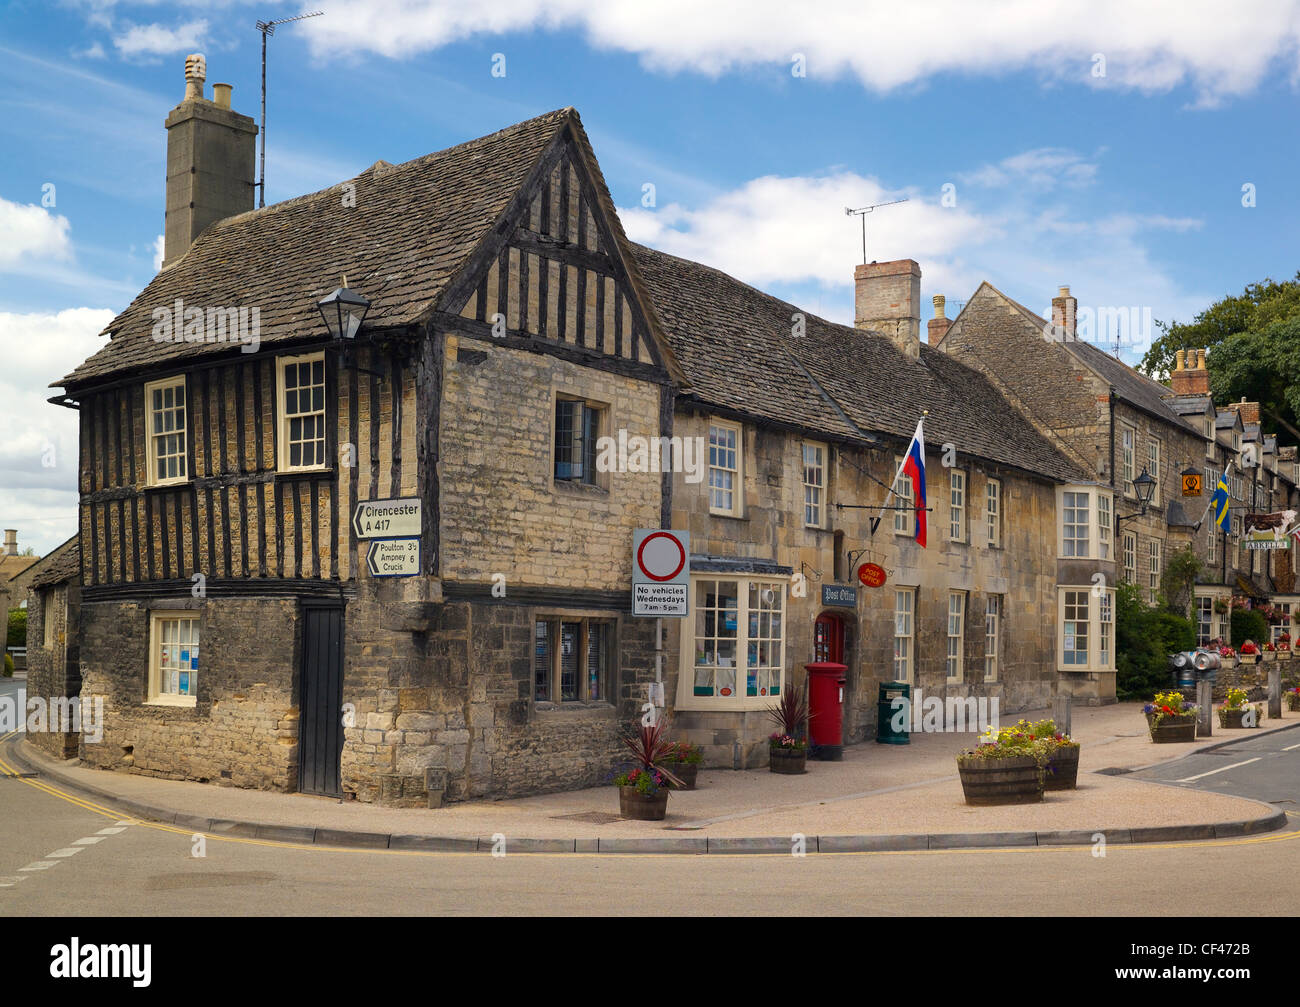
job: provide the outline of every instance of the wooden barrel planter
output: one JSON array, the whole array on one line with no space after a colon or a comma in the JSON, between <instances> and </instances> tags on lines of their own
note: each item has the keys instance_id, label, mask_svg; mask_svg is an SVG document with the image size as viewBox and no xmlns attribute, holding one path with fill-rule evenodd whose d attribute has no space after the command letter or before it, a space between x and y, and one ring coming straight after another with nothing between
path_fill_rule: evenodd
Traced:
<instances>
[{"instance_id":1,"label":"wooden barrel planter","mask_svg":"<svg viewBox=\"0 0 1300 1007\"><path fill-rule=\"evenodd\" d=\"M1032 756L1017 756L1002 759L972 758L958 761L959 774L967 805L994 805L1042 802L1045 776Z\"/></svg>"},{"instance_id":2,"label":"wooden barrel planter","mask_svg":"<svg viewBox=\"0 0 1300 1007\"><path fill-rule=\"evenodd\" d=\"M769 766L771 772L780 774L795 775L806 773L806 749L769 748L770 759Z\"/></svg>"},{"instance_id":3,"label":"wooden barrel planter","mask_svg":"<svg viewBox=\"0 0 1300 1007\"><path fill-rule=\"evenodd\" d=\"M1300 694L1293 692L1286 693L1287 707L1289 711L1300 711Z\"/></svg>"},{"instance_id":4,"label":"wooden barrel planter","mask_svg":"<svg viewBox=\"0 0 1300 1007\"><path fill-rule=\"evenodd\" d=\"M699 767L700 763L675 763L670 765L670 771L682 781L683 787L673 789L692 790L696 789Z\"/></svg>"},{"instance_id":5,"label":"wooden barrel planter","mask_svg":"<svg viewBox=\"0 0 1300 1007\"><path fill-rule=\"evenodd\" d=\"M1150 737L1154 743L1169 743L1192 742L1196 741L1196 717L1193 713L1177 717L1166 716L1158 724L1154 715L1148 715Z\"/></svg>"},{"instance_id":6,"label":"wooden barrel planter","mask_svg":"<svg viewBox=\"0 0 1300 1007\"><path fill-rule=\"evenodd\" d=\"M1222 728L1243 728L1246 726L1243 722L1246 708L1234 710L1224 709L1219 709L1219 723ZM1255 721L1251 726L1257 728L1259 727L1259 718L1257 714Z\"/></svg>"},{"instance_id":7,"label":"wooden barrel planter","mask_svg":"<svg viewBox=\"0 0 1300 1007\"><path fill-rule=\"evenodd\" d=\"M637 820L656 821L665 819L668 797L668 788L662 788L655 794L648 795L640 793L635 786L624 786L619 788L620 794L620 813L623 818Z\"/></svg>"},{"instance_id":8,"label":"wooden barrel planter","mask_svg":"<svg viewBox=\"0 0 1300 1007\"><path fill-rule=\"evenodd\" d=\"M1044 790L1051 791L1077 789L1077 779L1081 746L1074 744L1057 747L1049 759L1044 778Z\"/></svg>"}]
</instances>

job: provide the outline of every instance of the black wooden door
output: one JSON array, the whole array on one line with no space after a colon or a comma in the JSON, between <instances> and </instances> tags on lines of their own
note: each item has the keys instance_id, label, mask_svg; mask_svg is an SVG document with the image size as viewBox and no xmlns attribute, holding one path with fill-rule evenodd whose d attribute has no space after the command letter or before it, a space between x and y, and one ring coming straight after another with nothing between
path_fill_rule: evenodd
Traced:
<instances>
[{"instance_id":1,"label":"black wooden door","mask_svg":"<svg viewBox=\"0 0 1300 1007\"><path fill-rule=\"evenodd\" d=\"M300 788L301 793L340 796L340 759L343 741L342 724L342 607L311 607L304 608L303 663L301 671L300 740Z\"/></svg>"}]
</instances>

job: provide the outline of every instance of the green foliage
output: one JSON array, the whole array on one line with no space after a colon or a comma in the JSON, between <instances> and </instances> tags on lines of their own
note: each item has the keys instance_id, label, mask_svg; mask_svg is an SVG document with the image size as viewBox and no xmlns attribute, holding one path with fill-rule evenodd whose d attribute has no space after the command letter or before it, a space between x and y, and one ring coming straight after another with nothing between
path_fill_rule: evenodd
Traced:
<instances>
[{"instance_id":1,"label":"green foliage","mask_svg":"<svg viewBox=\"0 0 1300 1007\"><path fill-rule=\"evenodd\" d=\"M1267 621L1261 612L1254 610L1236 609L1231 613L1230 642L1231 646L1238 649L1248 639L1260 644L1269 638L1269 633Z\"/></svg>"},{"instance_id":2,"label":"green foliage","mask_svg":"<svg viewBox=\"0 0 1300 1007\"><path fill-rule=\"evenodd\" d=\"M11 655L6 652L4 655L3 666L3 677L12 677L14 673L14 663Z\"/></svg>"},{"instance_id":3,"label":"green foliage","mask_svg":"<svg viewBox=\"0 0 1300 1007\"><path fill-rule=\"evenodd\" d=\"M6 647L21 647L26 646L27 613L25 609L13 609L8 612L7 634Z\"/></svg>"},{"instance_id":4,"label":"green foliage","mask_svg":"<svg viewBox=\"0 0 1300 1007\"><path fill-rule=\"evenodd\" d=\"M1294 441L1300 438L1300 271L1294 280L1279 283L1269 279L1247 286L1242 294L1225 296L1198 314L1191 323L1157 323L1163 334L1153 342L1142 362L1142 370L1159 379L1174 370L1177 349L1209 348L1211 391L1216 404L1245 399L1259 402L1263 418L1283 428Z\"/></svg>"},{"instance_id":5,"label":"green foliage","mask_svg":"<svg viewBox=\"0 0 1300 1007\"><path fill-rule=\"evenodd\" d=\"M1161 594L1168 610L1191 619L1195 584L1203 569L1203 565L1190 546L1170 555L1161 579ZM1195 643L1195 637L1189 647Z\"/></svg>"},{"instance_id":6,"label":"green foliage","mask_svg":"<svg viewBox=\"0 0 1300 1007\"><path fill-rule=\"evenodd\" d=\"M1145 699L1158 689L1166 688L1170 681L1169 655L1191 649L1195 646L1195 627L1188 618L1173 612L1156 610L1146 603L1143 590L1135 584L1120 584L1116 594L1116 633L1117 697L1122 700Z\"/></svg>"}]
</instances>

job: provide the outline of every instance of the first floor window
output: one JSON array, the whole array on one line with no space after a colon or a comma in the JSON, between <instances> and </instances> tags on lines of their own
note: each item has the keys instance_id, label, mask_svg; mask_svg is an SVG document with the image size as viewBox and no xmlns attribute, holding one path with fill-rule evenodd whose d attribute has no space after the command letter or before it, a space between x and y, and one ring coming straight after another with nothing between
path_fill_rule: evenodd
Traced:
<instances>
[{"instance_id":1,"label":"first floor window","mask_svg":"<svg viewBox=\"0 0 1300 1007\"><path fill-rule=\"evenodd\" d=\"M534 701L539 702L555 702L562 703L607 701L612 676L614 623L609 620L555 616L542 616L535 620L534 679Z\"/></svg>"},{"instance_id":2,"label":"first floor window","mask_svg":"<svg viewBox=\"0 0 1300 1007\"><path fill-rule=\"evenodd\" d=\"M1162 566L1161 561L1161 544L1160 540L1152 538L1149 543L1149 564L1148 583L1150 600L1154 605L1158 596Z\"/></svg>"},{"instance_id":3,"label":"first floor window","mask_svg":"<svg viewBox=\"0 0 1300 1007\"><path fill-rule=\"evenodd\" d=\"M53 588L40 590L39 595L41 602L40 608L42 624L43 644L44 648L51 649L54 645L55 609L54 600L56 595Z\"/></svg>"},{"instance_id":4,"label":"first floor window","mask_svg":"<svg viewBox=\"0 0 1300 1007\"><path fill-rule=\"evenodd\" d=\"M780 696L783 685L784 653L784 602L786 587L785 582L743 578L701 578L693 581L692 590L695 594L694 651L692 696L734 701L740 699Z\"/></svg>"},{"instance_id":5,"label":"first floor window","mask_svg":"<svg viewBox=\"0 0 1300 1007\"><path fill-rule=\"evenodd\" d=\"M987 540L989 547L996 548L1001 547L1001 484L999 480L989 479L986 485L986 508Z\"/></svg>"},{"instance_id":6,"label":"first floor window","mask_svg":"<svg viewBox=\"0 0 1300 1007\"><path fill-rule=\"evenodd\" d=\"M148 485L161 485L173 482L184 482L187 478L187 458L186 385L184 376L145 384L145 404L147 417Z\"/></svg>"},{"instance_id":7,"label":"first floor window","mask_svg":"<svg viewBox=\"0 0 1300 1007\"><path fill-rule=\"evenodd\" d=\"M953 469L949 472L950 486L950 539L955 542L966 542L966 477L965 472Z\"/></svg>"},{"instance_id":8,"label":"first floor window","mask_svg":"<svg viewBox=\"0 0 1300 1007\"><path fill-rule=\"evenodd\" d=\"M1089 495L1085 492L1065 492L1064 497L1063 534L1063 557L1089 557Z\"/></svg>"},{"instance_id":9,"label":"first floor window","mask_svg":"<svg viewBox=\"0 0 1300 1007\"><path fill-rule=\"evenodd\" d=\"M1208 544L1208 561L1210 565L1216 563L1218 537L1220 533L1219 525L1212 523L1209 525Z\"/></svg>"},{"instance_id":10,"label":"first floor window","mask_svg":"<svg viewBox=\"0 0 1300 1007\"><path fill-rule=\"evenodd\" d=\"M154 615L152 619L151 638L150 701L193 705L197 692L197 676L199 668L199 617L192 615Z\"/></svg>"},{"instance_id":11,"label":"first floor window","mask_svg":"<svg viewBox=\"0 0 1300 1007\"><path fill-rule=\"evenodd\" d=\"M947 641L947 678L951 681L961 680L963 673L964 616L966 596L964 592L950 592L948 600Z\"/></svg>"},{"instance_id":12,"label":"first floor window","mask_svg":"<svg viewBox=\"0 0 1300 1007\"><path fill-rule=\"evenodd\" d=\"M1126 426L1121 426L1123 492L1127 496L1135 496L1135 491L1133 483L1136 474L1135 467L1136 449L1135 451L1136 433L1134 428Z\"/></svg>"},{"instance_id":13,"label":"first floor window","mask_svg":"<svg viewBox=\"0 0 1300 1007\"><path fill-rule=\"evenodd\" d=\"M1098 492L1097 499L1098 525L1099 558L1105 560L1111 559L1112 523L1111 515L1112 499L1110 495Z\"/></svg>"},{"instance_id":14,"label":"first floor window","mask_svg":"<svg viewBox=\"0 0 1300 1007\"><path fill-rule=\"evenodd\" d=\"M1213 637L1212 629L1213 619L1213 598L1206 596L1198 596L1196 600L1197 619L1197 646L1205 646Z\"/></svg>"},{"instance_id":15,"label":"first floor window","mask_svg":"<svg viewBox=\"0 0 1300 1007\"><path fill-rule=\"evenodd\" d=\"M803 443L804 493L804 523L806 527L823 528L824 518L825 470L825 446L813 443Z\"/></svg>"},{"instance_id":16,"label":"first floor window","mask_svg":"<svg viewBox=\"0 0 1300 1007\"><path fill-rule=\"evenodd\" d=\"M914 665L914 622L915 588L904 588L895 590L894 676L896 681L910 682Z\"/></svg>"},{"instance_id":17,"label":"first floor window","mask_svg":"<svg viewBox=\"0 0 1300 1007\"><path fill-rule=\"evenodd\" d=\"M743 441L742 428L736 424L715 421L709 425L709 502L710 512L729 516L739 516L741 511L741 469L740 464Z\"/></svg>"},{"instance_id":18,"label":"first floor window","mask_svg":"<svg viewBox=\"0 0 1300 1007\"><path fill-rule=\"evenodd\" d=\"M1065 591L1064 598L1064 627L1063 664L1067 666L1087 666L1089 661L1088 649L1089 609L1089 590Z\"/></svg>"},{"instance_id":19,"label":"first floor window","mask_svg":"<svg viewBox=\"0 0 1300 1007\"><path fill-rule=\"evenodd\" d=\"M1150 503L1153 506L1160 504L1161 494L1161 446L1160 441L1153 438L1148 441L1148 473L1155 482Z\"/></svg>"},{"instance_id":20,"label":"first floor window","mask_svg":"<svg viewBox=\"0 0 1300 1007\"><path fill-rule=\"evenodd\" d=\"M1136 583L1136 533L1124 533L1123 538L1123 576L1126 583Z\"/></svg>"},{"instance_id":21,"label":"first floor window","mask_svg":"<svg viewBox=\"0 0 1300 1007\"><path fill-rule=\"evenodd\" d=\"M597 441L600 435L602 409L597 405L580 400L560 398L556 400L555 421L554 477L556 481L595 485L597 481L596 467Z\"/></svg>"},{"instance_id":22,"label":"first floor window","mask_svg":"<svg viewBox=\"0 0 1300 1007\"><path fill-rule=\"evenodd\" d=\"M281 358L279 370L280 418L280 446L279 469L284 472L325 467L326 421L325 396L325 365L323 352L304 356Z\"/></svg>"},{"instance_id":23,"label":"first floor window","mask_svg":"<svg viewBox=\"0 0 1300 1007\"><path fill-rule=\"evenodd\" d=\"M996 681L998 677L999 641L999 629L1001 605L1001 595L988 595L986 602L985 641L985 662L984 673L985 681L990 682Z\"/></svg>"},{"instance_id":24,"label":"first floor window","mask_svg":"<svg viewBox=\"0 0 1300 1007\"><path fill-rule=\"evenodd\" d=\"M896 457L895 490L894 530L896 534L914 535L913 523L915 515L915 506L912 480L901 473L905 459Z\"/></svg>"}]
</instances>

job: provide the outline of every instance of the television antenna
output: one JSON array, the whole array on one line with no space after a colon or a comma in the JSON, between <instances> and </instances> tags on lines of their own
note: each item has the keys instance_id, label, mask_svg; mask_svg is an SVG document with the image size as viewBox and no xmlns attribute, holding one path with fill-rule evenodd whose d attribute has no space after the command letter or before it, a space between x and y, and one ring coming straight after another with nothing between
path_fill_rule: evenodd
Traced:
<instances>
[{"instance_id":1,"label":"television antenna","mask_svg":"<svg viewBox=\"0 0 1300 1007\"><path fill-rule=\"evenodd\" d=\"M862 222L863 265L867 264L866 239L866 215L880 207L908 201L908 198L875 204L857 208L845 208L846 215L860 215Z\"/></svg>"},{"instance_id":2,"label":"television antenna","mask_svg":"<svg viewBox=\"0 0 1300 1007\"><path fill-rule=\"evenodd\" d=\"M287 18L270 21L257 21L255 27L262 33L261 54L261 147L259 171L260 180L256 184L259 189L259 207L265 207L265 158L266 136L266 46L268 36L274 34L277 25L322 15L322 10Z\"/></svg>"}]
</instances>

